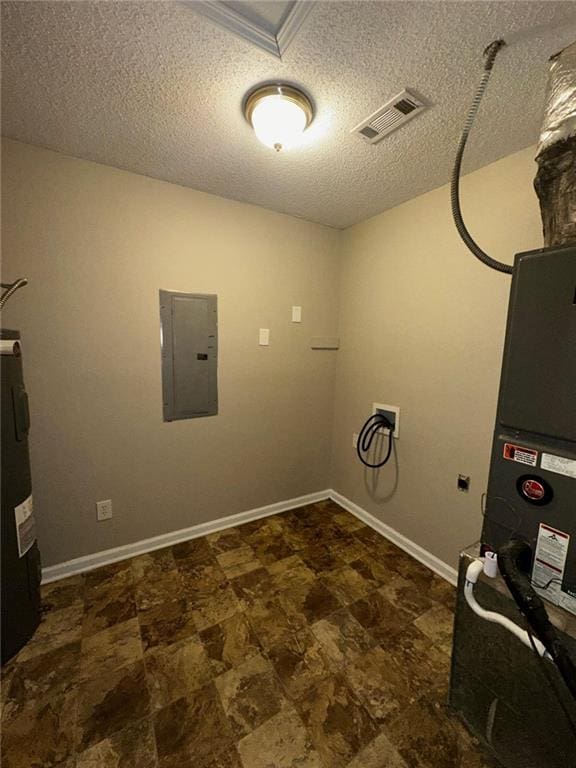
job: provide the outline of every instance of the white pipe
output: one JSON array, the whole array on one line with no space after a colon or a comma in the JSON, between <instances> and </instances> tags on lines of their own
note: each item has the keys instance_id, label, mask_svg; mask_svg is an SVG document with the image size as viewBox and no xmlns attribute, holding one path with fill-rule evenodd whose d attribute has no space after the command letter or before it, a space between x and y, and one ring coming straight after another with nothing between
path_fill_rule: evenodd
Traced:
<instances>
[{"instance_id":1,"label":"white pipe","mask_svg":"<svg viewBox=\"0 0 576 768\"><path fill-rule=\"evenodd\" d=\"M533 647L528 632L522 629L512 621L501 614L483 609L476 600L473 590L480 574L484 569L484 563L482 559L476 559L469 566L466 573L466 578L464 586L464 593L466 601L474 613L483 619L493 623L499 624L516 636L520 641L528 647L533 650ZM539 639L533 638L534 645L539 655L550 660L552 658Z\"/></svg>"}]
</instances>

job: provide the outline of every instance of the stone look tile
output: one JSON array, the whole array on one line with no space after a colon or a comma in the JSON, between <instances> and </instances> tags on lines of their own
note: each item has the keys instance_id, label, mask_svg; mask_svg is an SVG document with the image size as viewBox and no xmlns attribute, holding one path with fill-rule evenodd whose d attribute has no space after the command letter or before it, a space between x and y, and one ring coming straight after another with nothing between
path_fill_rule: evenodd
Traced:
<instances>
[{"instance_id":1,"label":"stone look tile","mask_svg":"<svg viewBox=\"0 0 576 768\"><path fill-rule=\"evenodd\" d=\"M272 581L268 570L263 567L256 569L231 580L231 585L241 604L244 608L255 601L272 595L273 589Z\"/></svg>"},{"instance_id":2,"label":"stone look tile","mask_svg":"<svg viewBox=\"0 0 576 768\"><path fill-rule=\"evenodd\" d=\"M2 748L2 768L50 768L66 763L74 755L74 727L76 715L76 690L30 701L16 711L11 712L8 704L3 719L1 744Z\"/></svg>"},{"instance_id":3,"label":"stone look tile","mask_svg":"<svg viewBox=\"0 0 576 768\"><path fill-rule=\"evenodd\" d=\"M76 768L157 768L156 747L151 720L145 719L135 723L99 742L92 747L78 755L76 762Z\"/></svg>"},{"instance_id":4,"label":"stone look tile","mask_svg":"<svg viewBox=\"0 0 576 768\"><path fill-rule=\"evenodd\" d=\"M434 643L443 648L446 652L450 653L452 639L454 616L444 605L436 605L416 619L414 623L417 628L431 639Z\"/></svg>"},{"instance_id":5,"label":"stone look tile","mask_svg":"<svg viewBox=\"0 0 576 768\"><path fill-rule=\"evenodd\" d=\"M206 538L198 538L176 544L172 546L172 553L179 568L183 566L190 567L209 562L214 558L214 551L209 544Z\"/></svg>"},{"instance_id":6,"label":"stone look tile","mask_svg":"<svg viewBox=\"0 0 576 768\"><path fill-rule=\"evenodd\" d=\"M368 595L373 589L372 584L365 579L358 571L347 565L339 569L331 571L322 575L322 581L337 598L342 605L348 605Z\"/></svg>"},{"instance_id":7,"label":"stone look tile","mask_svg":"<svg viewBox=\"0 0 576 768\"><path fill-rule=\"evenodd\" d=\"M341 676L333 676L319 682L298 705L306 726L326 768L338 768L347 764L357 753L362 748L377 735L377 726Z\"/></svg>"},{"instance_id":8,"label":"stone look tile","mask_svg":"<svg viewBox=\"0 0 576 768\"><path fill-rule=\"evenodd\" d=\"M195 634L196 630L191 611L185 599L176 599L155 606L146 611L140 612L138 617L139 621L144 651L159 646L166 646L185 639Z\"/></svg>"},{"instance_id":9,"label":"stone look tile","mask_svg":"<svg viewBox=\"0 0 576 768\"><path fill-rule=\"evenodd\" d=\"M448 716L441 704L434 704L425 697L417 701L402 714L389 728L387 736L411 768L484 768L485 764L480 749L473 744L471 738L455 718Z\"/></svg>"},{"instance_id":10,"label":"stone look tile","mask_svg":"<svg viewBox=\"0 0 576 768\"><path fill-rule=\"evenodd\" d=\"M143 661L120 668L82 684L79 689L77 737L78 751L82 751L129 725L148 716L150 711L150 703Z\"/></svg>"},{"instance_id":11,"label":"stone look tile","mask_svg":"<svg viewBox=\"0 0 576 768\"><path fill-rule=\"evenodd\" d=\"M253 601L246 609L246 616L259 642L264 649L268 649L285 641L294 633L302 629L302 622L290 619L282 608L278 598L265 598Z\"/></svg>"},{"instance_id":12,"label":"stone look tile","mask_svg":"<svg viewBox=\"0 0 576 768\"><path fill-rule=\"evenodd\" d=\"M316 768L484 768L493 765L443 706L449 673L454 588L329 500L104 567L42 587L44 621L29 644L2 671L2 728L3 768Z\"/></svg>"},{"instance_id":13,"label":"stone look tile","mask_svg":"<svg viewBox=\"0 0 576 768\"><path fill-rule=\"evenodd\" d=\"M345 768L412 768L402 758L389 740L386 734L380 732L376 738L360 751L357 755Z\"/></svg>"},{"instance_id":14,"label":"stone look tile","mask_svg":"<svg viewBox=\"0 0 576 768\"><path fill-rule=\"evenodd\" d=\"M321 581L316 580L311 583L300 585L294 589L279 595L279 600L282 607L293 622L300 623L304 626L308 623L312 623L326 616L341 607L336 597Z\"/></svg>"},{"instance_id":15,"label":"stone look tile","mask_svg":"<svg viewBox=\"0 0 576 768\"><path fill-rule=\"evenodd\" d=\"M399 575L393 575L379 590L386 600L400 609L409 613L415 618L426 612L433 604L427 593L422 591L410 581Z\"/></svg>"},{"instance_id":16,"label":"stone look tile","mask_svg":"<svg viewBox=\"0 0 576 768\"><path fill-rule=\"evenodd\" d=\"M180 574L177 569L175 560L171 549L164 549L137 557L132 560L132 569L135 586L136 602L139 610L145 610L168 601L181 594L181 585Z\"/></svg>"},{"instance_id":17,"label":"stone look tile","mask_svg":"<svg viewBox=\"0 0 576 768\"><path fill-rule=\"evenodd\" d=\"M246 735L280 711L285 700L276 676L270 662L259 654L236 668L228 671L216 678L215 683L225 712L236 738Z\"/></svg>"},{"instance_id":18,"label":"stone look tile","mask_svg":"<svg viewBox=\"0 0 576 768\"><path fill-rule=\"evenodd\" d=\"M386 600L380 592L372 592L369 596L350 605L349 608L352 614L359 622L377 641L381 638L386 638L390 635L400 631L411 622L413 617L402 609L395 606Z\"/></svg>"},{"instance_id":19,"label":"stone look tile","mask_svg":"<svg viewBox=\"0 0 576 768\"><path fill-rule=\"evenodd\" d=\"M229 579L233 578L257 569L261 567L261 563L255 559L255 554L252 548L248 545L244 545L236 549L228 550L216 555L216 559Z\"/></svg>"},{"instance_id":20,"label":"stone look tile","mask_svg":"<svg viewBox=\"0 0 576 768\"><path fill-rule=\"evenodd\" d=\"M84 589L85 579L83 575L78 575L46 584L41 587L42 612L53 611L68 607L78 602L83 602L84 596Z\"/></svg>"},{"instance_id":21,"label":"stone look tile","mask_svg":"<svg viewBox=\"0 0 576 768\"><path fill-rule=\"evenodd\" d=\"M212 549L216 554L226 552L230 550L234 550L242 547L245 543L240 530L237 528L230 528L207 535L206 540Z\"/></svg>"},{"instance_id":22,"label":"stone look tile","mask_svg":"<svg viewBox=\"0 0 576 768\"><path fill-rule=\"evenodd\" d=\"M413 702L416 697L422 692L414 687L409 670L405 669L397 659L386 653L379 645L359 657L343 671L347 680L352 689L375 720L382 725L387 723L403 709Z\"/></svg>"},{"instance_id":23,"label":"stone look tile","mask_svg":"<svg viewBox=\"0 0 576 768\"><path fill-rule=\"evenodd\" d=\"M319 621L312 625L311 630L320 643L323 655L335 671L350 663L363 653L371 648L375 642L348 610L344 608Z\"/></svg>"},{"instance_id":24,"label":"stone look tile","mask_svg":"<svg viewBox=\"0 0 576 768\"><path fill-rule=\"evenodd\" d=\"M216 676L231 668L238 666L248 659L260 653L260 647L257 639L251 627L242 613L238 613L221 623L204 630L200 633L200 637L212 666L213 671Z\"/></svg>"},{"instance_id":25,"label":"stone look tile","mask_svg":"<svg viewBox=\"0 0 576 768\"><path fill-rule=\"evenodd\" d=\"M155 714L154 723L159 764L159 768L183 768L189 765L195 768L206 768L218 765L218 757L230 752L232 748L232 733L214 686L211 684L187 697L180 698ZM226 767L226 761L220 764Z\"/></svg>"},{"instance_id":26,"label":"stone look tile","mask_svg":"<svg viewBox=\"0 0 576 768\"><path fill-rule=\"evenodd\" d=\"M192 613L194 622L198 630L200 631L230 618L240 610L240 605L233 589L228 583L220 586L207 600L199 601L194 605Z\"/></svg>"},{"instance_id":27,"label":"stone look tile","mask_svg":"<svg viewBox=\"0 0 576 768\"><path fill-rule=\"evenodd\" d=\"M156 711L206 685L212 680L213 671L205 649L197 635L172 645L159 647L148 651L145 657L146 673L151 700L152 709Z\"/></svg>"},{"instance_id":28,"label":"stone look tile","mask_svg":"<svg viewBox=\"0 0 576 768\"><path fill-rule=\"evenodd\" d=\"M302 698L319 680L327 676L329 672L321 652L321 646L318 640L311 632L305 630L287 638L284 642L271 648L268 654L288 698L295 700Z\"/></svg>"},{"instance_id":29,"label":"stone look tile","mask_svg":"<svg viewBox=\"0 0 576 768\"><path fill-rule=\"evenodd\" d=\"M80 670L79 679L83 681L105 674L126 665L132 664L142 659L143 653L138 620L134 618L90 636L82 641Z\"/></svg>"},{"instance_id":30,"label":"stone look tile","mask_svg":"<svg viewBox=\"0 0 576 768\"><path fill-rule=\"evenodd\" d=\"M125 560L100 567L89 572L85 576L85 590L89 593L95 590L99 590L103 589L113 591L122 588L127 588L132 584L131 560Z\"/></svg>"},{"instance_id":31,"label":"stone look tile","mask_svg":"<svg viewBox=\"0 0 576 768\"><path fill-rule=\"evenodd\" d=\"M454 586L444 579L434 574L431 581L428 594L431 599L442 604L452 612L455 610L456 598L456 587Z\"/></svg>"},{"instance_id":32,"label":"stone look tile","mask_svg":"<svg viewBox=\"0 0 576 768\"><path fill-rule=\"evenodd\" d=\"M366 527L363 522L350 513L341 511L334 511L333 518L334 522L345 531L350 532L361 530Z\"/></svg>"},{"instance_id":33,"label":"stone look tile","mask_svg":"<svg viewBox=\"0 0 576 768\"><path fill-rule=\"evenodd\" d=\"M339 557L337 553L324 544L319 544L308 547L300 552L299 556L309 569L317 574L322 574L326 572L332 571L344 565L344 561Z\"/></svg>"},{"instance_id":34,"label":"stone look tile","mask_svg":"<svg viewBox=\"0 0 576 768\"><path fill-rule=\"evenodd\" d=\"M241 740L237 746L244 768L316 768L323 768L320 757L312 745L310 738L297 712L291 707L287 706Z\"/></svg>"},{"instance_id":35,"label":"stone look tile","mask_svg":"<svg viewBox=\"0 0 576 768\"><path fill-rule=\"evenodd\" d=\"M82 644L78 641L54 649L44 654L33 656L26 661L20 661L13 667L5 693L12 706L23 707L31 700L38 700L43 699L72 690L77 683L80 660L80 648Z\"/></svg>"},{"instance_id":36,"label":"stone look tile","mask_svg":"<svg viewBox=\"0 0 576 768\"><path fill-rule=\"evenodd\" d=\"M24 648L18 653L18 663L48 652L60 647L80 640L82 631L82 625L83 607L81 603L75 603L69 607L44 614L40 624L32 638Z\"/></svg>"},{"instance_id":37,"label":"stone look tile","mask_svg":"<svg viewBox=\"0 0 576 768\"><path fill-rule=\"evenodd\" d=\"M84 614L82 632L85 637L135 617L137 612L134 594L130 561L124 561L100 568L87 574L84 595Z\"/></svg>"}]
</instances>

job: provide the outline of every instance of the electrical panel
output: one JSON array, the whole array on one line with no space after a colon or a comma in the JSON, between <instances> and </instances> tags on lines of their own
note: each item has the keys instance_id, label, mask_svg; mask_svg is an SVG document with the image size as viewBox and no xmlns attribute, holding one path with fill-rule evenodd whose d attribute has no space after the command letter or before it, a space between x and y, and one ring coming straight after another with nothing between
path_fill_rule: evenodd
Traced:
<instances>
[{"instance_id":1,"label":"electrical panel","mask_svg":"<svg viewBox=\"0 0 576 768\"><path fill-rule=\"evenodd\" d=\"M216 415L218 410L217 365L217 295L185 293L160 290L163 409L164 421L170 421Z\"/></svg>"}]
</instances>

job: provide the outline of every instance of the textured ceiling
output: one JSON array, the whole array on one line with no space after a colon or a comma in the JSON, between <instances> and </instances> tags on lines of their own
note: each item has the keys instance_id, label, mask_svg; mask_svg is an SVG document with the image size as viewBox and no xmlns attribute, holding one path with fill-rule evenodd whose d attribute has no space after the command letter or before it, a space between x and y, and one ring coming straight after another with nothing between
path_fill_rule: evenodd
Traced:
<instances>
[{"instance_id":1,"label":"textured ceiling","mask_svg":"<svg viewBox=\"0 0 576 768\"><path fill-rule=\"evenodd\" d=\"M347 226L447 182L456 143L481 66L481 50L494 38L504 36L512 44L501 53L471 141L467 169L478 167L535 142L541 121L548 57L576 37L576 5L571 2L317 2L281 61L217 26L184 3L172 2L2 2L3 134L19 140L338 227ZM240 114L243 94L258 82L279 78L302 84L312 94L318 113L300 149L278 155L260 144ZM435 106L375 146L364 144L350 129L407 85L429 98Z\"/></svg>"}]
</instances>

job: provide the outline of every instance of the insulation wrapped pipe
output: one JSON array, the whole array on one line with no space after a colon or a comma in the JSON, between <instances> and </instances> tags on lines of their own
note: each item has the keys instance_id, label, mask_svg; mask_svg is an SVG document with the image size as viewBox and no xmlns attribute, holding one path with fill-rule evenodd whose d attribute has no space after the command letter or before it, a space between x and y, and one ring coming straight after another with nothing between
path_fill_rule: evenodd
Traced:
<instances>
[{"instance_id":1,"label":"insulation wrapped pipe","mask_svg":"<svg viewBox=\"0 0 576 768\"><path fill-rule=\"evenodd\" d=\"M551 59L544 118L538 145L537 154L537 160L544 151L556 143L576 135L576 41Z\"/></svg>"},{"instance_id":2,"label":"insulation wrapped pipe","mask_svg":"<svg viewBox=\"0 0 576 768\"><path fill-rule=\"evenodd\" d=\"M576 41L551 59L544 119L537 151L538 172L535 181L535 188L539 199L543 224L545 246L567 245L576 242Z\"/></svg>"}]
</instances>

